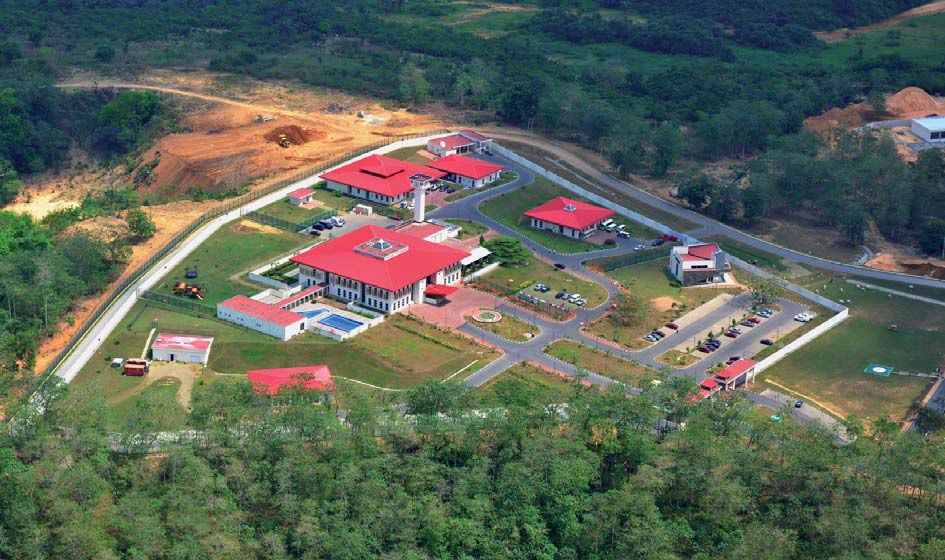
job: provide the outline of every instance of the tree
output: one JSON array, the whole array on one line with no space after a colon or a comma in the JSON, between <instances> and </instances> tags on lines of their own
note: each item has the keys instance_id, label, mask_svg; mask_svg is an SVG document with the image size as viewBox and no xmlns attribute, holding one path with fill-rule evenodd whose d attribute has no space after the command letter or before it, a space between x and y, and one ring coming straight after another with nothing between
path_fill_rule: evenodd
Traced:
<instances>
[{"instance_id":1,"label":"tree","mask_svg":"<svg viewBox=\"0 0 945 560\"><path fill-rule=\"evenodd\" d=\"M884 116L886 113L886 101L885 96L881 90L871 90L867 96L867 101L870 105L874 115L878 117Z\"/></svg>"},{"instance_id":2,"label":"tree","mask_svg":"<svg viewBox=\"0 0 945 560\"><path fill-rule=\"evenodd\" d=\"M500 107L500 112L505 119L514 124L523 124L536 115L538 104L542 90L541 84L533 80L527 81L517 81L507 90L501 98Z\"/></svg>"},{"instance_id":3,"label":"tree","mask_svg":"<svg viewBox=\"0 0 945 560\"><path fill-rule=\"evenodd\" d=\"M839 225L845 239L850 245L858 246L862 244L865 240L867 224L867 215L862 206L854 203L846 205L841 211L839 215Z\"/></svg>"},{"instance_id":4,"label":"tree","mask_svg":"<svg viewBox=\"0 0 945 560\"><path fill-rule=\"evenodd\" d=\"M16 171L13 167L12 163L6 160L0 159L0 206L8 204L14 201L18 195L21 187L21 183L18 179Z\"/></svg>"},{"instance_id":5,"label":"tree","mask_svg":"<svg viewBox=\"0 0 945 560\"><path fill-rule=\"evenodd\" d=\"M651 171L653 175L659 177L664 176L679 156L681 148L681 137L678 128L670 123L664 123L655 129L651 138L651 143L653 147L653 151L651 165Z\"/></svg>"},{"instance_id":6,"label":"tree","mask_svg":"<svg viewBox=\"0 0 945 560\"><path fill-rule=\"evenodd\" d=\"M927 222L923 224L919 232L918 239L920 247L927 253L940 255L945 245L945 219L929 218Z\"/></svg>"},{"instance_id":7,"label":"tree","mask_svg":"<svg viewBox=\"0 0 945 560\"><path fill-rule=\"evenodd\" d=\"M775 278L765 278L751 285L751 293L753 301L756 305L764 305L772 303L776 297L783 293L783 288Z\"/></svg>"},{"instance_id":8,"label":"tree","mask_svg":"<svg viewBox=\"0 0 945 560\"><path fill-rule=\"evenodd\" d=\"M517 238L509 236L498 236L484 242L482 246L490 250L504 265L511 266L523 266L529 263L531 256L530 251L522 245L521 241Z\"/></svg>"},{"instance_id":9,"label":"tree","mask_svg":"<svg viewBox=\"0 0 945 560\"><path fill-rule=\"evenodd\" d=\"M645 319L648 315L648 306L643 303L640 298L629 294L620 293L615 296L615 307L611 312L610 317L616 324L626 327L633 327L642 324Z\"/></svg>"},{"instance_id":10,"label":"tree","mask_svg":"<svg viewBox=\"0 0 945 560\"><path fill-rule=\"evenodd\" d=\"M469 386L461 382L442 382L438 380L428 379L416 387L407 391L405 395L405 403L409 414L424 415L449 414L456 411L457 407L464 408L469 405L472 394Z\"/></svg>"},{"instance_id":11,"label":"tree","mask_svg":"<svg viewBox=\"0 0 945 560\"><path fill-rule=\"evenodd\" d=\"M156 227L154 223L141 208L135 208L128 211L125 218L131 233L135 239L139 241L153 237L156 231Z\"/></svg>"},{"instance_id":12,"label":"tree","mask_svg":"<svg viewBox=\"0 0 945 560\"><path fill-rule=\"evenodd\" d=\"M114 60L116 54L113 48L107 45L100 45L96 50L94 57L97 61L104 63L108 63Z\"/></svg>"},{"instance_id":13,"label":"tree","mask_svg":"<svg viewBox=\"0 0 945 560\"><path fill-rule=\"evenodd\" d=\"M417 106L423 105L429 100L430 94L430 84L427 80L422 69L412 64L404 66L401 72L399 90L401 101L406 104Z\"/></svg>"},{"instance_id":14,"label":"tree","mask_svg":"<svg viewBox=\"0 0 945 560\"><path fill-rule=\"evenodd\" d=\"M121 94L114 100L101 107L98 120L100 137L113 149L123 153L136 149L143 140L145 128L159 112L161 108L160 99L156 93L149 91L127 92Z\"/></svg>"},{"instance_id":15,"label":"tree","mask_svg":"<svg viewBox=\"0 0 945 560\"><path fill-rule=\"evenodd\" d=\"M757 186L753 183L741 192L741 200L743 216L750 226L758 223L763 220L767 212L768 200L767 192L764 187Z\"/></svg>"},{"instance_id":16,"label":"tree","mask_svg":"<svg viewBox=\"0 0 945 560\"><path fill-rule=\"evenodd\" d=\"M688 172L681 180L676 183L676 187L677 191L676 196L684 200L693 208L700 209L706 206L719 189L718 181L714 178L699 170L693 169Z\"/></svg>"}]
</instances>

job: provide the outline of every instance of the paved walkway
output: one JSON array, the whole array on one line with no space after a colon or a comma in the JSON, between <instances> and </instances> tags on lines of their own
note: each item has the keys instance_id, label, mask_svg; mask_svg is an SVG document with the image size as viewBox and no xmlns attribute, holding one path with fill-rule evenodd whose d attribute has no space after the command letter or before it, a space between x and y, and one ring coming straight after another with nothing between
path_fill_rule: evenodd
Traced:
<instances>
[{"instance_id":1,"label":"paved walkway","mask_svg":"<svg viewBox=\"0 0 945 560\"><path fill-rule=\"evenodd\" d=\"M847 279L848 283L858 286L862 286L871 289L903 297L922 302L945 307L945 301L938 299L931 298L911 293L863 282L857 281L853 279ZM943 297L945 297L945 293L943 293Z\"/></svg>"}]
</instances>

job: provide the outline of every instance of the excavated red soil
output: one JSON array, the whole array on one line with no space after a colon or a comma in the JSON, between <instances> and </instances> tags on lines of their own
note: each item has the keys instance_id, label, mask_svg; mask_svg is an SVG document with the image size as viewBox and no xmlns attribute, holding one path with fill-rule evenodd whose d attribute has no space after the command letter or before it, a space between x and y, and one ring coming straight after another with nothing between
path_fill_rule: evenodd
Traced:
<instances>
[{"instance_id":1,"label":"excavated red soil","mask_svg":"<svg viewBox=\"0 0 945 560\"><path fill-rule=\"evenodd\" d=\"M939 103L926 92L920 88L914 87L908 87L887 98L886 103L886 110L891 115L905 117L923 116L926 114L934 113L939 111Z\"/></svg>"},{"instance_id":2,"label":"excavated red soil","mask_svg":"<svg viewBox=\"0 0 945 560\"><path fill-rule=\"evenodd\" d=\"M311 141L323 140L328 135L324 132L310 129L304 129L295 125L279 126L262 136L268 141L278 143L281 135L285 135L288 140L294 145L303 145Z\"/></svg>"}]
</instances>

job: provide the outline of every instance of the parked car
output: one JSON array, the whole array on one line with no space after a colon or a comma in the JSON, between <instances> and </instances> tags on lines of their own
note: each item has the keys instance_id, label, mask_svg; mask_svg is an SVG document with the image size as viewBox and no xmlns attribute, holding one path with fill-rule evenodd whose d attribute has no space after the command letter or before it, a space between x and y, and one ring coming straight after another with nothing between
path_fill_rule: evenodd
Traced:
<instances>
[{"instance_id":1,"label":"parked car","mask_svg":"<svg viewBox=\"0 0 945 560\"><path fill-rule=\"evenodd\" d=\"M324 230L325 228L325 226L324 225L320 223L317 223L312 226L313 230L320 231Z\"/></svg>"},{"instance_id":2,"label":"parked car","mask_svg":"<svg viewBox=\"0 0 945 560\"><path fill-rule=\"evenodd\" d=\"M658 340L652 333L644 336L643 337L644 340L651 342L655 342Z\"/></svg>"},{"instance_id":3,"label":"parked car","mask_svg":"<svg viewBox=\"0 0 945 560\"><path fill-rule=\"evenodd\" d=\"M800 313L794 316L794 320L797 321L804 323L808 322L812 319L811 315L805 312L804 313Z\"/></svg>"},{"instance_id":4,"label":"parked car","mask_svg":"<svg viewBox=\"0 0 945 560\"><path fill-rule=\"evenodd\" d=\"M572 303L576 302L577 300L581 299L581 295L578 293L574 293L569 296L568 300Z\"/></svg>"},{"instance_id":5,"label":"parked car","mask_svg":"<svg viewBox=\"0 0 945 560\"><path fill-rule=\"evenodd\" d=\"M587 300L583 298L576 300L575 304L579 306L584 306L587 304Z\"/></svg>"},{"instance_id":6,"label":"parked car","mask_svg":"<svg viewBox=\"0 0 945 560\"><path fill-rule=\"evenodd\" d=\"M631 238L631 234L625 231L620 231L617 233L617 237L627 239Z\"/></svg>"},{"instance_id":7,"label":"parked car","mask_svg":"<svg viewBox=\"0 0 945 560\"><path fill-rule=\"evenodd\" d=\"M661 331L657 330L652 332L656 336L661 339L666 337L666 334Z\"/></svg>"},{"instance_id":8,"label":"parked car","mask_svg":"<svg viewBox=\"0 0 945 560\"><path fill-rule=\"evenodd\" d=\"M743 332L740 328L734 327L732 327L728 330L737 334L742 334Z\"/></svg>"},{"instance_id":9,"label":"parked car","mask_svg":"<svg viewBox=\"0 0 945 560\"><path fill-rule=\"evenodd\" d=\"M644 249L646 247L640 243L633 248L634 251L640 251Z\"/></svg>"},{"instance_id":10,"label":"parked car","mask_svg":"<svg viewBox=\"0 0 945 560\"><path fill-rule=\"evenodd\" d=\"M751 317L747 319L747 321L752 323L753 324L759 324L761 323L761 319L757 317Z\"/></svg>"},{"instance_id":11,"label":"parked car","mask_svg":"<svg viewBox=\"0 0 945 560\"><path fill-rule=\"evenodd\" d=\"M760 342L761 344L766 345L773 345L774 343L772 340L768 339L762 339Z\"/></svg>"},{"instance_id":12,"label":"parked car","mask_svg":"<svg viewBox=\"0 0 945 560\"><path fill-rule=\"evenodd\" d=\"M704 346L700 346L698 349L699 352L705 353L709 353L711 352L708 347Z\"/></svg>"},{"instance_id":13,"label":"parked car","mask_svg":"<svg viewBox=\"0 0 945 560\"><path fill-rule=\"evenodd\" d=\"M561 263L555 263L553 266L557 269L562 270L566 269L566 265L565 265Z\"/></svg>"},{"instance_id":14,"label":"parked car","mask_svg":"<svg viewBox=\"0 0 945 560\"><path fill-rule=\"evenodd\" d=\"M679 325L673 322L669 322L664 325L665 327L675 331L679 329Z\"/></svg>"},{"instance_id":15,"label":"parked car","mask_svg":"<svg viewBox=\"0 0 945 560\"><path fill-rule=\"evenodd\" d=\"M756 324L748 320L745 320L738 324L745 326L746 327L753 328L755 325Z\"/></svg>"},{"instance_id":16,"label":"parked car","mask_svg":"<svg viewBox=\"0 0 945 560\"><path fill-rule=\"evenodd\" d=\"M337 216L334 216L330 218L330 220L334 226L338 227L342 227L347 223L344 219Z\"/></svg>"},{"instance_id":17,"label":"parked car","mask_svg":"<svg viewBox=\"0 0 945 560\"><path fill-rule=\"evenodd\" d=\"M662 240L656 239L658 240L654 240L651 244L651 246L659 246L663 244L664 243Z\"/></svg>"},{"instance_id":18,"label":"parked car","mask_svg":"<svg viewBox=\"0 0 945 560\"><path fill-rule=\"evenodd\" d=\"M742 357L740 356L732 356L728 359L733 363L742 359Z\"/></svg>"},{"instance_id":19,"label":"parked car","mask_svg":"<svg viewBox=\"0 0 945 560\"><path fill-rule=\"evenodd\" d=\"M798 408L802 408L803 404L804 404L802 400L798 400L794 403L794 407L800 409Z\"/></svg>"},{"instance_id":20,"label":"parked car","mask_svg":"<svg viewBox=\"0 0 945 560\"><path fill-rule=\"evenodd\" d=\"M449 194L454 193L455 191L455 189L451 187L447 187L446 189L446 193Z\"/></svg>"},{"instance_id":21,"label":"parked car","mask_svg":"<svg viewBox=\"0 0 945 560\"><path fill-rule=\"evenodd\" d=\"M737 338L738 334L734 332L730 331L728 331L723 335L729 338Z\"/></svg>"},{"instance_id":22,"label":"parked car","mask_svg":"<svg viewBox=\"0 0 945 560\"><path fill-rule=\"evenodd\" d=\"M318 237L321 235L321 231L318 230L313 228L310 232L311 235L317 237Z\"/></svg>"},{"instance_id":23,"label":"parked car","mask_svg":"<svg viewBox=\"0 0 945 560\"><path fill-rule=\"evenodd\" d=\"M335 227L333 223L329 220L325 219L326 220L321 220L317 223L320 224L324 227L324 229L330 230L334 228Z\"/></svg>"},{"instance_id":24,"label":"parked car","mask_svg":"<svg viewBox=\"0 0 945 560\"><path fill-rule=\"evenodd\" d=\"M570 296L564 291L559 291L555 296L556 299L566 299Z\"/></svg>"},{"instance_id":25,"label":"parked car","mask_svg":"<svg viewBox=\"0 0 945 560\"><path fill-rule=\"evenodd\" d=\"M711 338L713 339L708 339L707 342L712 344L719 345L721 344L721 341L719 339Z\"/></svg>"}]
</instances>

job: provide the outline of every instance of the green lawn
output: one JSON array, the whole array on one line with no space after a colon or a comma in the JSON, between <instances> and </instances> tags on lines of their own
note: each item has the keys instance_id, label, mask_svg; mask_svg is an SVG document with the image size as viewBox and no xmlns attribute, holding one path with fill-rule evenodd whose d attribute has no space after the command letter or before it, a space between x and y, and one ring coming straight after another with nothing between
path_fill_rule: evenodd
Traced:
<instances>
[{"instance_id":1,"label":"green lawn","mask_svg":"<svg viewBox=\"0 0 945 560\"><path fill-rule=\"evenodd\" d=\"M352 202L358 200L336 191L330 191L325 188L325 182L321 182L314 186L314 190L313 198L319 201L327 208L332 208L344 213L351 207L353 207Z\"/></svg>"},{"instance_id":2,"label":"green lawn","mask_svg":"<svg viewBox=\"0 0 945 560\"><path fill-rule=\"evenodd\" d=\"M661 373L645 366L628 361L607 352L607 347L596 349L581 343L570 340L558 340L545 347L546 353L560 360L586 370L611 378L628 385L639 386L643 380L664 377Z\"/></svg>"},{"instance_id":3,"label":"green lawn","mask_svg":"<svg viewBox=\"0 0 945 560\"><path fill-rule=\"evenodd\" d=\"M467 316L467 322L471 324L509 340L517 342L524 342L531 339L535 335L539 334L541 329L517 318L508 314L503 314L501 320L492 323L475 321L471 316Z\"/></svg>"},{"instance_id":4,"label":"green lawn","mask_svg":"<svg viewBox=\"0 0 945 560\"><path fill-rule=\"evenodd\" d=\"M630 290L632 295L641 299L646 306L646 315L640 324L632 327L621 326L607 317L593 323L588 327L588 331L632 349L640 349L650 345L640 338L645 334L689 312L720 294L739 292L732 289L691 288L683 289L668 272L668 258L663 258L616 269L605 273ZM668 307L664 304L670 300L676 303L675 307Z\"/></svg>"},{"instance_id":5,"label":"green lawn","mask_svg":"<svg viewBox=\"0 0 945 560\"><path fill-rule=\"evenodd\" d=\"M176 281L183 281L204 287L204 303L211 306L237 294L251 295L262 290L262 286L250 282L245 278L249 270L272 261L283 255L311 244L313 240L306 236L258 224L248 220L241 220L225 226L211 236L185 259L181 265L172 270L151 290L169 295ZM190 281L184 277L186 267L198 266L199 277Z\"/></svg>"},{"instance_id":6,"label":"green lawn","mask_svg":"<svg viewBox=\"0 0 945 560\"><path fill-rule=\"evenodd\" d=\"M283 199L262 208L257 212L295 223L297 223L308 218L317 213L321 213L325 210L320 208L310 209L302 208L289 203L289 197Z\"/></svg>"},{"instance_id":7,"label":"green lawn","mask_svg":"<svg viewBox=\"0 0 945 560\"><path fill-rule=\"evenodd\" d=\"M444 199L445 202L450 203L475 194L510 183L518 178L517 173L510 171L503 171L499 179L489 184L479 188L464 188L460 187L456 192L447 195Z\"/></svg>"},{"instance_id":8,"label":"green lawn","mask_svg":"<svg viewBox=\"0 0 945 560\"><path fill-rule=\"evenodd\" d=\"M942 364L942 354L945 349L945 314L940 307L876 291L861 291L837 277L821 273L810 279L806 284L809 289L818 289L823 296L833 299L850 299L850 318L763 373L762 379L771 380L801 394L808 395L842 414L874 418L885 414L898 421L927 384L928 379L895 375L886 378L865 374L862 370L871 363L893 366L900 370L929 373ZM898 331L893 333L886 328L891 324L897 325Z\"/></svg>"},{"instance_id":9,"label":"green lawn","mask_svg":"<svg viewBox=\"0 0 945 560\"><path fill-rule=\"evenodd\" d=\"M552 291L542 294L533 291L530 287L525 290L531 294L546 300L554 302L554 294L561 289L571 294L579 293L588 301L586 307L591 308L603 303L607 297L607 291L597 283L579 278L566 271L562 271L537 258L532 258L528 265L517 267L500 267L484 276L486 279L506 284L517 286L524 282L543 283L550 287Z\"/></svg>"},{"instance_id":10,"label":"green lawn","mask_svg":"<svg viewBox=\"0 0 945 560\"><path fill-rule=\"evenodd\" d=\"M488 227L478 222L474 221L459 219L447 219L446 222L462 228L458 235L458 239L463 240L473 237L477 237L488 232Z\"/></svg>"},{"instance_id":11,"label":"green lawn","mask_svg":"<svg viewBox=\"0 0 945 560\"><path fill-rule=\"evenodd\" d=\"M575 195L542 177L537 177L533 183L484 201L479 205L479 209L485 214L548 248L561 253L570 253L592 251L603 247L580 240L568 238L545 231L529 227L529 219L524 217L523 213L558 196L564 196L575 198Z\"/></svg>"},{"instance_id":12,"label":"green lawn","mask_svg":"<svg viewBox=\"0 0 945 560\"><path fill-rule=\"evenodd\" d=\"M476 389L480 396L482 406L486 407L495 406L507 406L511 404L522 404L526 402L538 402L547 404L566 403L578 388L578 384L572 379L554 374L537 367L524 363L520 363L504 371Z\"/></svg>"}]
</instances>

